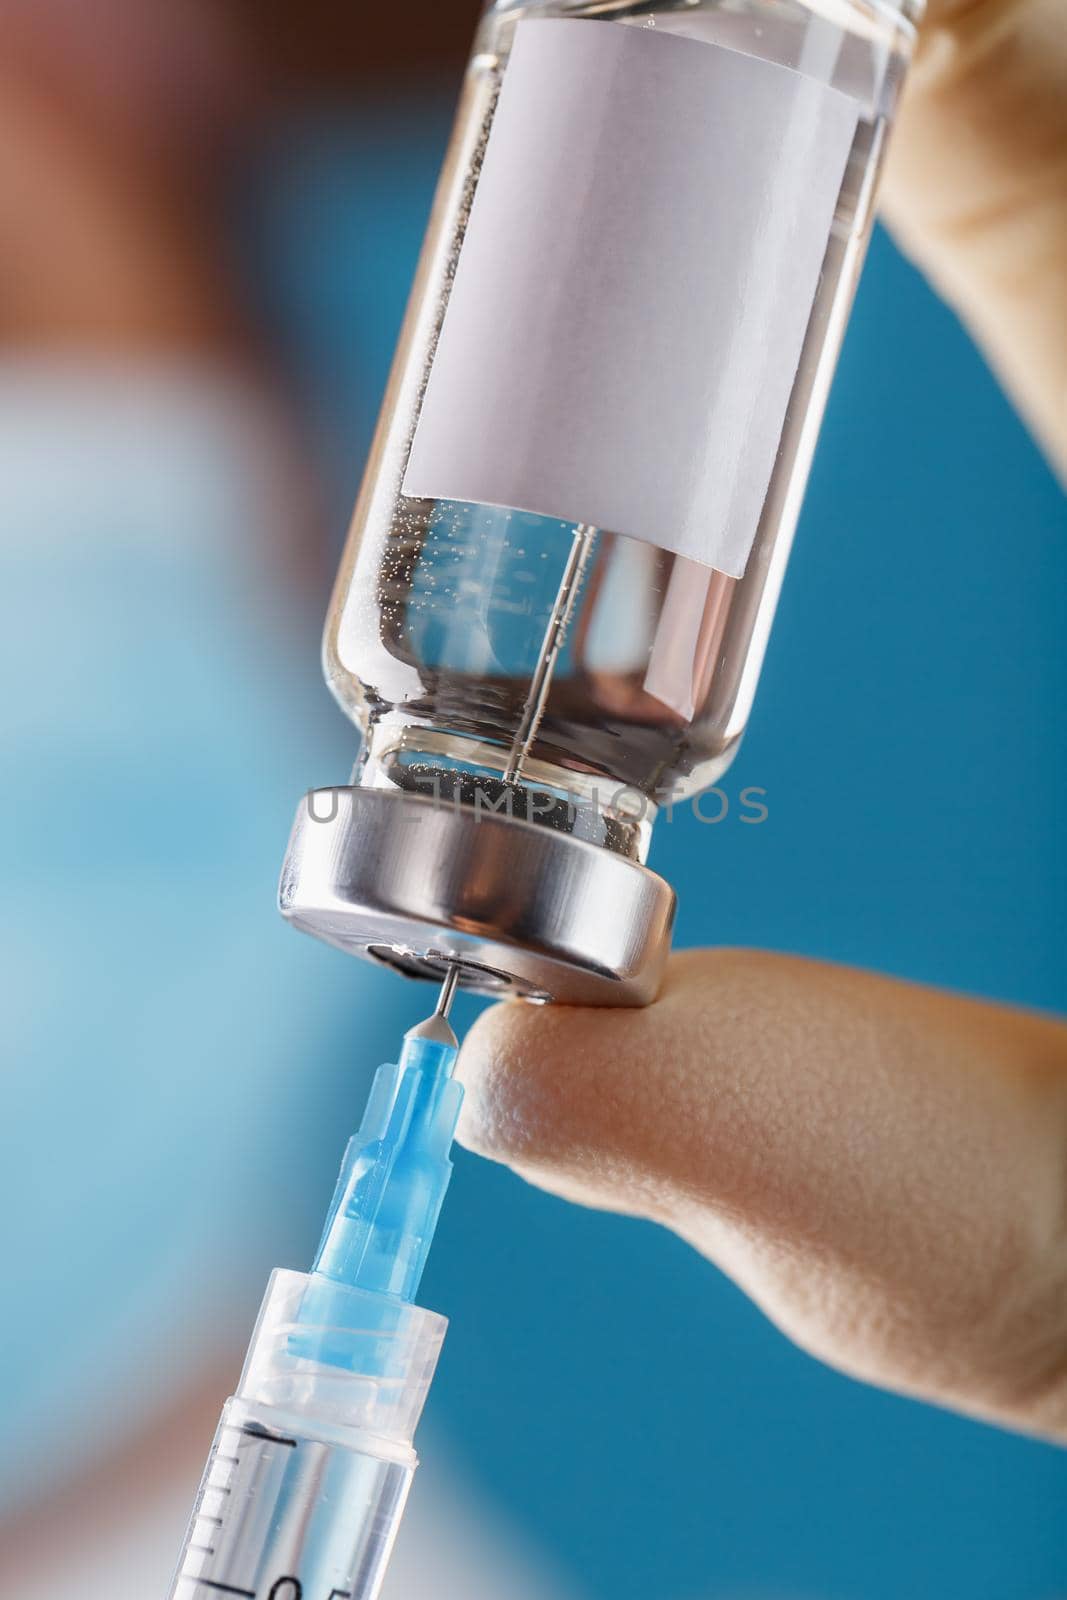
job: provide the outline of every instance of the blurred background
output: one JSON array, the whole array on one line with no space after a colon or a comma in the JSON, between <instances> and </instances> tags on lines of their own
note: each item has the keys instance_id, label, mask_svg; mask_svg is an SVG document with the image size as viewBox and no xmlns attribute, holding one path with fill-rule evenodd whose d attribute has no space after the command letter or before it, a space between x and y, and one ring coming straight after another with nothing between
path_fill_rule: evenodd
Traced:
<instances>
[{"instance_id":1,"label":"blurred background","mask_svg":"<svg viewBox=\"0 0 1067 1600\"><path fill-rule=\"evenodd\" d=\"M137 1600L163 1595L221 1400L231 1390L269 1268L305 1265L372 1071L426 1006L427 993L291 934L273 910L275 881L296 799L309 785L345 781L356 741L319 680L318 633L424 227L473 21L471 0L417 0L379 9L324 0L5 0L0 12L0 550L5 696L3 815L9 844L1 909L7 1069L0 1185L5 1360L0 1364L0 1591L18 1600L73 1594ZM679 943L751 943L843 960L1035 1006L1066 1009L1065 515L1053 478L958 324L879 233L845 347L750 737L726 786L764 786L770 815L762 827L700 826L687 812L661 831L652 864L684 887ZM707 1264L657 1228L571 1209L462 1153L421 1299L453 1320L421 1442L424 1461L388 1588L391 1600L1046 1600L1067 1594L1067 1456L830 1374L793 1348Z\"/></svg>"}]
</instances>

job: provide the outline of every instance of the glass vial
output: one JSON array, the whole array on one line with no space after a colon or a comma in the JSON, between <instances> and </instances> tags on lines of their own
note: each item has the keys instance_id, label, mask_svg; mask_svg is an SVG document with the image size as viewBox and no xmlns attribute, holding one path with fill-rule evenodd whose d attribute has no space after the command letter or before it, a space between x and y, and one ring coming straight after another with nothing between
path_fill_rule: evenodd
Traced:
<instances>
[{"instance_id":1,"label":"glass vial","mask_svg":"<svg viewBox=\"0 0 1067 1600\"><path fill-rule=\"evenodd\" d=\"M525 0L496 0L483 14L393 371L327 625L324 665L333 692L364 735L356 784L500 805L514 817L569 830L640 862L657 808L715 783L731 761L747 721L830 380L872 222L877 177L915 30L909 0Z\"/></svg>"}]
</instances>

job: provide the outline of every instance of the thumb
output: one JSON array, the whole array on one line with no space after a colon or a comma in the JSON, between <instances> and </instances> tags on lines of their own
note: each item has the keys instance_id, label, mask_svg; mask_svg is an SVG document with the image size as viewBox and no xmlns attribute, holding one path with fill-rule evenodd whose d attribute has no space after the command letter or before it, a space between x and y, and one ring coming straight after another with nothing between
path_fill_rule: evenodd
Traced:
<instances>
[{"instance_id":1,"label":"thumb","mask_svg":"<svg viewBox=\"0 0 1067 1600\"><path fill-rule=\"evenodd\" d=\"M460 1070L468 1091L459 1137L470 1147L572 1201L663 1221L729 1273L798 1344L853 1375L1034 1431L1067 1434L1067 1028L1055 1022L842 968L749 952L693 952L673 957L662 998L644 1011L498 1006L483 1015L464 1044Z\"/></svg>"},{"instance_id":2,"label":"thumb","mask_svg":"<svg viewBox=\"0 0 1067 1600\"><path fill-rule=\"evenodd\" d=\"M883 192L888 219L899 241L964 317L1061 472L1067 475L1067 318L1064 314L1064 282L1067 275L1067 31L1062 0L931 0L893 138Z\"/></svg>"}]
</instances>

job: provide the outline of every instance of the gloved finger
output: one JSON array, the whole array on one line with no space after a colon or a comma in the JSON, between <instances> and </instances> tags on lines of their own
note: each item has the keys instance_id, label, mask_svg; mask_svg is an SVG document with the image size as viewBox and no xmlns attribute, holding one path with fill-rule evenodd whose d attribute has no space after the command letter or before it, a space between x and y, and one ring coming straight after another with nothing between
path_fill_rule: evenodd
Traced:
<instances>
[{"instance_id":1,"label":"gloved finger","mask_svg":"<svg viewBox=\"0 0 1067 1600\"><path fill-rule=\"evenodd\" d=\"M1067 473L1067 187L1067 31L1062 0L931 0L892 140L883 193L887 217L898 240L968 323L1060 471Z\"/></svg>"},{"instance_id":2,"label":"gloved finger","mask_svg":"<svg viewBox=\"0 0 1067 1600\"><path fill-rule=\"evenodd\" d=\"M837 967L753 952L691 952L673 958L661 998L644 1012L502 1005L483 1015L464 1044L459 1067L468 1091L459 1137L469 1146L570 1200L663 1221L727 1271L797 1343L853 1375L1038 1431L1067 1433L1067 1027L1049 1020Z\"/></svg>"}]
</instances>

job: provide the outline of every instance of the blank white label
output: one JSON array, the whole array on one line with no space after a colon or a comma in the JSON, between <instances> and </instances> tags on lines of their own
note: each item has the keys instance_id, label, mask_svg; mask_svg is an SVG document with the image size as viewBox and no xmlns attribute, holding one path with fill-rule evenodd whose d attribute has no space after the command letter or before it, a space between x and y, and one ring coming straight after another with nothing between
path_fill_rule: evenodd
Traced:
<instances>
[{"instance_id":1,"label":"blank white label","mask_svg":"<svg viewBox=\"0 0 1067 1600\"><path fill-rule=\"evenodd\" d=\"M518 25L403 485L407 496L480 502L593 525L638 538L738 577L744 573L768 487L858 116L853 100L796 72L719 46L641 27L583 20L538 20Z\"/></svg>"}]
</instances>

